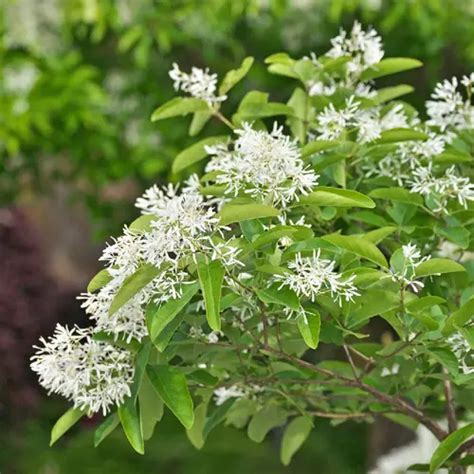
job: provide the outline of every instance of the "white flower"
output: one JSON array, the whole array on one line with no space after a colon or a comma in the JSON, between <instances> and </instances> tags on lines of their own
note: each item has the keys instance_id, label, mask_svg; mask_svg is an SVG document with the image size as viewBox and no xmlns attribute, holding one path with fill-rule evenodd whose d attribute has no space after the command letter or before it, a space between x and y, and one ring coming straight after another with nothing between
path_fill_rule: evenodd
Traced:
<instances>
[{"instance_id":1,"label":"white flower","mask_svg":"<svg viewBox=\"0 0 474 474\"><path fill-rule=\"evenodd\" d=\"M353 58L347 63L347 67L350 74L357 76L366 69L375 65L380 62L384 55L382 40L375 30L371 28L367 31L364 31L360 23L355 21L351 31L349 34L344 30L341 29L339 35L330 40L332 47L325 55L334 58L349 56Z\"/></svg>"},{"instance_id":2,"label":"white flower","mask_svg":"<svg viewBox=\"0 0 474 474\"><path fill-rule=\"evenodd\" d=\"M217 74L210 74L208 69L203 70L199 68L193 67L190 74L181 71L178 65L174 62L173 69L169 71L169 76L174 80L174 87L176 91L180 90L192 96L206 101L211 107L227 99L227 96L216 96L217 84Z\"/></svg>"},{"instance_id":3,"label":"white flower","mask_svg":"<svg viewBox=\"0 0 474 474\"><path fill-rule=\"evenodd\" d=\"M206 168L207 172L218 172L215 180L216 184L225 185L227 194L235 196L242 192L257 200L280 205L284 207L291 202L298 199L300 194L308 194L317 184L318 176L309 168L305 166L300 156L300 151L294 140L283 134L282 129L275 124L271 132L253 130L249 124L244 123L242 129L235 131L239 138L235 141L233 151L229 150L228 146L222 145L207 148L208 153L213 156Z\"/></svg>"},{"instance_id":4,"label":"white flower","mask_svg":"<svg viewBox=\"0 0 474 474\"><path fill-rule=\"evenodd\" d=\"M41 337L40 341L43 345L39 347L35 346L38 352L32 357L31 369L38 374L40 384L50 392L57 393L74 402L74 406L90 412L102 411L105 415L113 405L119 405L131 394L130 389L134 374L133 357L131 353L124 349L118 348L108 343L92 340L90 330L77 328L69 329L58 324L52 337L46 340Z\"/></svg>"},{"instance_id":5,"label":"white flower","mask_svg":"<svg viewBox=\"0 0 474 474\"><path fill-rule=\"evenodd\" d=\"M392 268L390 270L393 281L399 282L410 288L417 294L425 285L420 281L416 280L416 269L421 263L425 262L431 258L430 256L421 257L421 252L414 244L410 243L409 244L402 246L402 252L404 259L401 268L396 269Z\"/></svg>"},{"instance_id":6,"label":"white flower","mask_svg":"<svg viewBox=\"0 0 474 474\"><path fill-rule=\"evenodd\" d=\"M145 323L145 316L143 307L143 303L150 295L144 298L144 292L140 292L132 298L118 310L110 316L109 312L110 306L120 286L117 280L111 282L103 287L95 293L84 293L77 298L83 300L81 306L96 324L95 328L95 332L103 332L113 335L115 339L122 337L129 342L133 339L141 341L148 333Z\"/></svg>"},{"instance_id":7,"label":"white flower","mask_svg":"<svg viewBox=\"0 0 474 474\"><path fill-rule=\"evenodd\" d=\"M467 93L470 94L473 92L474 84L474 72L473 72L468 76L464 75L461 81L461 84L467 89Z\"/></svg>"},{"instance_id":8,"label":"white flower","mask_svg":"<svg viewBox=\"0 0 474 474\"><path fill-rule=\"evenodd\" d=\"M281 282L281 286L286 286L295 291L297 295L306 297L314 301L318 295L329 292L334 299L341 305L343 299L347 301L352 301L354 297L359 295L358 290L353 283L355 275L343 280L342 275L334 271L335 261L324 259L320 257L320 249L310 257L302 257L301 254L296 254L295 259L289 262L288 266L292 273L286 273L282 275L276 275L275 280Z\"/></svg>"},{"instance_id":9,"label":"white flower","mask_svg":"<svg viewBox=\"0 0 474 474\"><path fill-rule=\"evenodd\" d=\"M253 385L240 386L235 384L229 387L220 387L214 390L215 402L218 407L223 404L228 400L232 398L239 398L248 397L264 390L262 387L252 384Z\"/></svg>"},{"instance_id":10,"label":"white flower","mask_svg":"<svg viewBox=\"0 0 474 474\"><path fill-rule=\"evenodd\" d=\"M397 375L399 371L400 366L397 362L390 367L384 367L381 372L381 376L384 377L395 375Z\"/></svg>"},{"instance_id":11,"label":"white flower","mask_svg":"<svg viewBox=\"0 0 474 474\"><path fill-rule=\"evenodd\" d=\"M458 333L456 333L450 337L447 341L459 362L459 367L462 372L466 375L474 374L474 351L470 344L464 336Z\"/></svg>"},{"instance_id":12,"label":"white flower","mask_svg":"<svg viewBox=\"0 0 474 474\"><path fill-rule=\"evenodd\" d=\"M99 260L105 262L109 272L114 278L116 277L122 280L136 271L142 260L142 254L143 244L141 235L135 232L130 231L128 227L124 227L123 234L117 238L112 238L112 243L106 246Z\"/></svg>"},{"instance_id":13,"label":"white flower","mask_svg":"<svg viewBox=\"0 0 474 474\"><path fill-rule=\"evenodd\" d=\"M443 131L449 128L460 129L472 128L474 124L474 107L470 104L470 99L472 84L468 90L468 97L466 101L458 90L458 81L455 76L450 80L446 80L436 85L434 92L431 97L433 99L426 102L427 113L430 118L427 124L439 127ZM469 78L465 77L463 80L463 85L469 84Z\"/></svg>"},{"instance_id":14,"label":"white flower","mask_svg":"<svg viewBox=\"0 0 474 474\"><path fill-rule=\"evenodd\" d=\"M214 391L215 401L216 405L219 406L223 404L228 400L232 398L240 398L245 397L246 393L243 389L236 385L233 385L229 387L220 387Z\"/></svg>"},{"instance_id":15,"label":"white flower","mask_svg":"<svg viewBox=\"0 0 474 474\"><path fill-rule=\"evenodd\" d=\"M340 109L336 109L332 103L325 107L321 113L316 118L317 123L316 130L320 135L316 139L323 140L332 140L340 138L344 133L348 133L353 130L357 130L357 141L361 143L368 143L380 138L382 132L387 129L408 127L408 120L401 105L397 105L393 107L387 112L382 114L382 107L361 108L361 104L353 95L345 100L345 106Z\"/></svg>"},{"instance_id":16,"label":"white flower","mask_svg":"<svg viewBox=\"0 0 474 474\"><path fill-rule=\"evenodd\" d=\"M210 344L214 344L218 342L221 336L222 338L223 334L221 331L213 331L206 336L208 341Z\"/></svg>"},{"instance_id":17,"label":"white flower","mask_svg":"<svg viewBox=\"0 0 474 474\"><path fill-rule=\"evenodd\" d=\"M417 193L427 196L431 196L436 204L435 211L440 212L440 211L447 212L447 204L449 199L455 199L465 208L467 208L468 202L474 200L474 184L470 182L469 178L458 176L454 165L446 170L444 176L438 177L434 177L431 164L425 167L421 166L412 171L413 178L407 183L411 191Z\"/></svg>"}]
</instances>

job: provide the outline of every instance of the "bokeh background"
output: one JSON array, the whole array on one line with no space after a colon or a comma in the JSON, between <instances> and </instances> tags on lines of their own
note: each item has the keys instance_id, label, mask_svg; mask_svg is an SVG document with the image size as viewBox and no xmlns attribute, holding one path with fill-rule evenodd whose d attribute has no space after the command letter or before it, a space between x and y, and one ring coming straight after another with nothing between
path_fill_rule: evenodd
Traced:
<instances>
[{"instance_id":1,"label":"bokeh background","mask_svg":"<svg viewBox=\"0 0 474 474\"><path fill-rule=\"evenodd\" d=\"M379 454L410 439L410 435L378 422L369 427L351 422L337 427L318 421L318 428L288 469L278 463L278 430L262 446L251 443L243 432L223 427L213 433L206 447L199 453L187 442L184 431L167 415L148 444L145 458L133 453L119 429L97 449L92 448L92 432L99 419L85 420L53 448L48 448L49 429L67 405L41 392L27 366L37 336L50 334L56 322L87 324L76 298L98 267L97 258L107 236L118 233L123 224L134 216L133 201L149 184L181 178L171 174L170 165L175 155L191 143L184 119L151 124L149 118L153 109L174 95L167 73L174 61L186 69L192 66L208 67L221 76L249 54L257 59L247 79L233 92L229 107L248 89L268 90L274 99L287 100L290 83L284 78L267 74L262 60L274 52L287 51L294 57L327 51L329 39L337 34L339 27L350 27L355 19L375 27L383 37L387 56L410 56L424 61L424 69L404 74L403 81L415 85L417 92L407 99L421 108L437 80L474 71L474 0L0 0L0 470L1 474L220 473L303 473L365 474Z\"/></svg>"}]
</instances>

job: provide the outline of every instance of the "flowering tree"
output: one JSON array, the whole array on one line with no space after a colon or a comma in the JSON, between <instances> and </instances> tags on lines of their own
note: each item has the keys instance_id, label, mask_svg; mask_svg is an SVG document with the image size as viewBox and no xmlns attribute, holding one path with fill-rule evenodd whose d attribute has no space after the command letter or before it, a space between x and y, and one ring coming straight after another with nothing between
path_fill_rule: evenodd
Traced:
<instances>
[{"instance_id":1,"label":"flowering tree","mask_svg":"<svg viewBox=\"0 0 474 474\"><path fill-rule=\"evenodd\" d=\"M250 439L260 443L272 428L285 425L281 446L281 461L287 465L321 416L339 423L351 419L370 422L378 415L412 428L423 424L440 442L427 468L432 471L444 466L460 472L472 461L474 423L470 423L474 382L473 346L474 268L469 258L474 190L469 178L474 140L474 109L471 103L474 75L440 83L427 106L427 121L399 97L413 91L407 84L375 89L376 78L422 66L416 59L385 58L381 39L374 30L365 31L356 22L350 32L340 32L325 55L296 60L281 52L266 59L270 73L291 77L297 86L286 104L269 101L268 93L250 91L229 119L222 110L231 88L245 76L254 61L248 57L238 69L228 72L219 85L216 75L197 68L186 74L176 64L170 72L176 90L184 93L155 110L152 121L193 114L189 134L198 135L209 120L217 119L230 129L228 134L206 137L178 154L173 166L176 174L207 160L202 177L192 173L182 186L150 187L136 203L142 214L102 252L105 268L93 278L81 300L94 325L88 329L58 327L51 338L43 341L31 363L43 387L72 401L74 405L53 427L52 443L85 414L112 412L95 431L96 446L120 424L133 448L141 454L166 405L183 424L193 445L200 449L213 428L224 423L247 429ZM371 322L380 319L387 329L382 335Z\"/></svg>"}]
</instances>

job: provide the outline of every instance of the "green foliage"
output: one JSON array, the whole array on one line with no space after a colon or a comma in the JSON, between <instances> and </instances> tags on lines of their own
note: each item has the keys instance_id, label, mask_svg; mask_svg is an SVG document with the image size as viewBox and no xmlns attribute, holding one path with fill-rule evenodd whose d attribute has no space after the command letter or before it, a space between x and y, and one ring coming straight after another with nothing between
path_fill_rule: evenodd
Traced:
<instances>
[{"instance_id":1,"label":"green foliage","mask_svg":"<svg viewBox=\"0 0 474 474\"><path fill-rule=\"evenodd\" d=\"M187 182L183 192L203 206L194 210L170 191L155 208L133 222L127 232L144 246L143 253L123 247L125 273L112 277L123 263L116 261L92 279L88 291L112 297L107 309L106 331L96 332L93 339L136 353L131 393L95 433L96 446L113 433L119 419L131 447L142 455L166 405L183 425L192 444L199 450L224 423L246 428L249 438L260 443L276 428L283 427L280 456L286 466L310 434L314 419L329 418L343 424L353 417L370 423L377 414L389 415L406 425L424 424L441 443L432 460L432 471L447 462L457 463L466 447L462 445L472 434L470 429L446 430L438 421L447 413L467 422L473 385L472 366L472 304L474 268L462 255L472 250L472 190L461 193L462 179L471 177L474 140L468 114L461 114L466 126L422 122L412 104L399 100L413 88L389 83L377 92L372 80L421 67L419 60L389 56L366 66L354 52L298 59L282 52L266 57L269 75L264 75L261 58L271 52L255 44L256 64L237 47L229 60L216 68L223 78L215 90L230 97L175 96L157 93L147 74L169 70L168 51L175 58L174 41L182 45L184 60L193 35L179 31L194 2L175 8L167 2L148 10L143 1L143 15L130 26L115 19L114 15L95 16L84 34L87 41L99 46L108 31L139 77L141 114L151 113L153 132L160 131L160 146L152 146L142 138L128 148L133 166L92 177L101 185L133 174L140 183L165 175L173 158L172 173L187 175L219 160L221 152L226 160ZM31 117L43 141L54 135L57 118L67 117L58 142L52 141L51 151L60 154L73 134L108 136L102 145L116 159L120 146L118 129L93 108L107 106L99 81L100 69L60 64L58 81L69 73L71 85L47 83L45 75L30 92L33 101L38 86L51 91L38 93L43 100L67 88L64 111L39 105L46 117ZM207 1L198 19L213 19L212 7L220 12L218 24L237 30L237 23L261 12L254 2ZM387 32L398 24L400 12L430 12L432 7L386 3L381 20ZM136 298L140 311L146 309L144 333L137 337L115 321L121 311L127 324L136 314L124 308ZM26 138L16 138L19 128L8 134L4 153L12 157L31 144ZM55 440L77 421L78 413L73 410L60 419L51 436ZM321 14L326 19L339 19L353 2L337 1ZM273 2L269 13L284 23L293 8L286 2ZM89 173L82 160L97 143L84 140L77 147L80 175ZM435 181L416 188L417 155ZM294 166L268 184L264 180L281 165L281 155ZM384 160L395 157L407 169L385 171ZM253 161L236 170L231 164L247 152ZM265 167L248 182L240 174L253 172L261 158ZM217 30L216 49L224 48L229 35ZM164 56L148 70L156 46ZM452 172L458 181L451 187L440 184ZM159 18L171 18L167 28L154 28ZM376 319L390 339L374 331ZM247 135L248 143L236 145L236 136ZM472 112L471 92L462 106ZM446 258L446 244L455 245L455 252ZM438 152L432 137L442 140L443 150ZM391 115L404 114L402 126ZM122 120L127 123L134 114L126 112ZM455 387L455 404L447 395ZM77 26L76 12L67 19ZM225 165L233 171L226 182ZM163 104L153 112L150 107L158 102Z\"/></svg>"}]
</instances>

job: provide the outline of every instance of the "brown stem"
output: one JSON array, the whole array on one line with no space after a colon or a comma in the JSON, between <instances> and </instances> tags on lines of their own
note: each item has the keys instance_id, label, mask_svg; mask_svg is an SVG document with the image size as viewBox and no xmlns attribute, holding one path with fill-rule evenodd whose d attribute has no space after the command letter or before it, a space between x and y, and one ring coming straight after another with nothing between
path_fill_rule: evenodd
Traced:
<instances>
[{"instance_id":1,"label":"brown stem","mask_svg":"<svg viewBox=\"0 0 474 474\"><path fill-rule=\"evenodd\" d=\"M429 418L420 410L399 397L392 396L384 393L369 385L359 380L355 380L344 376L332 371L318 367L310 363L274 349L268 346L264 346L264 351L274 354L321 375L337 379L347 386L358 388L372 395L378 400L393 407L399 412L407 415L422 424L432 432L438 440L443 440L448 434L445 430Z\"/></svg>"},{"instance_id":2,"label":"brown stem","mask_svg":"<svg viewBox=\"0 0 474 474\"><path fill-rule=\"evenodd\" d=\"M343 346L343 347L350 365L354 376L355 380L359 380L359 376L358 373L357 368L355 365L348 347L345 343Z\"/></svg>"},{"instance_id":3,"label":"brown stem","mask_svg":"<svg viewBox=\"0 0 474 474\"><path fill-rule=\"evenodd\" d=\"M455 411L455 407L453 394L451 381L449 380L448 375L446 369L444 369L445 376L446 376L443 382L444 391L446 400L446 413L448 421L449 432L451 433L457 430L458 425Z\"/></svg>"},{"instance_id":4,"label":"brown stem","mask_svg":"<svg viewBox=\"0 0 474 474\"><path fill-rule=\"evenodd\" d=\"M214 116L215 116L222 122L226 125L233 130L234 130L234 126L233 125L222 113L218 111L214 111Z\"/></svg>"}]
</instances>

